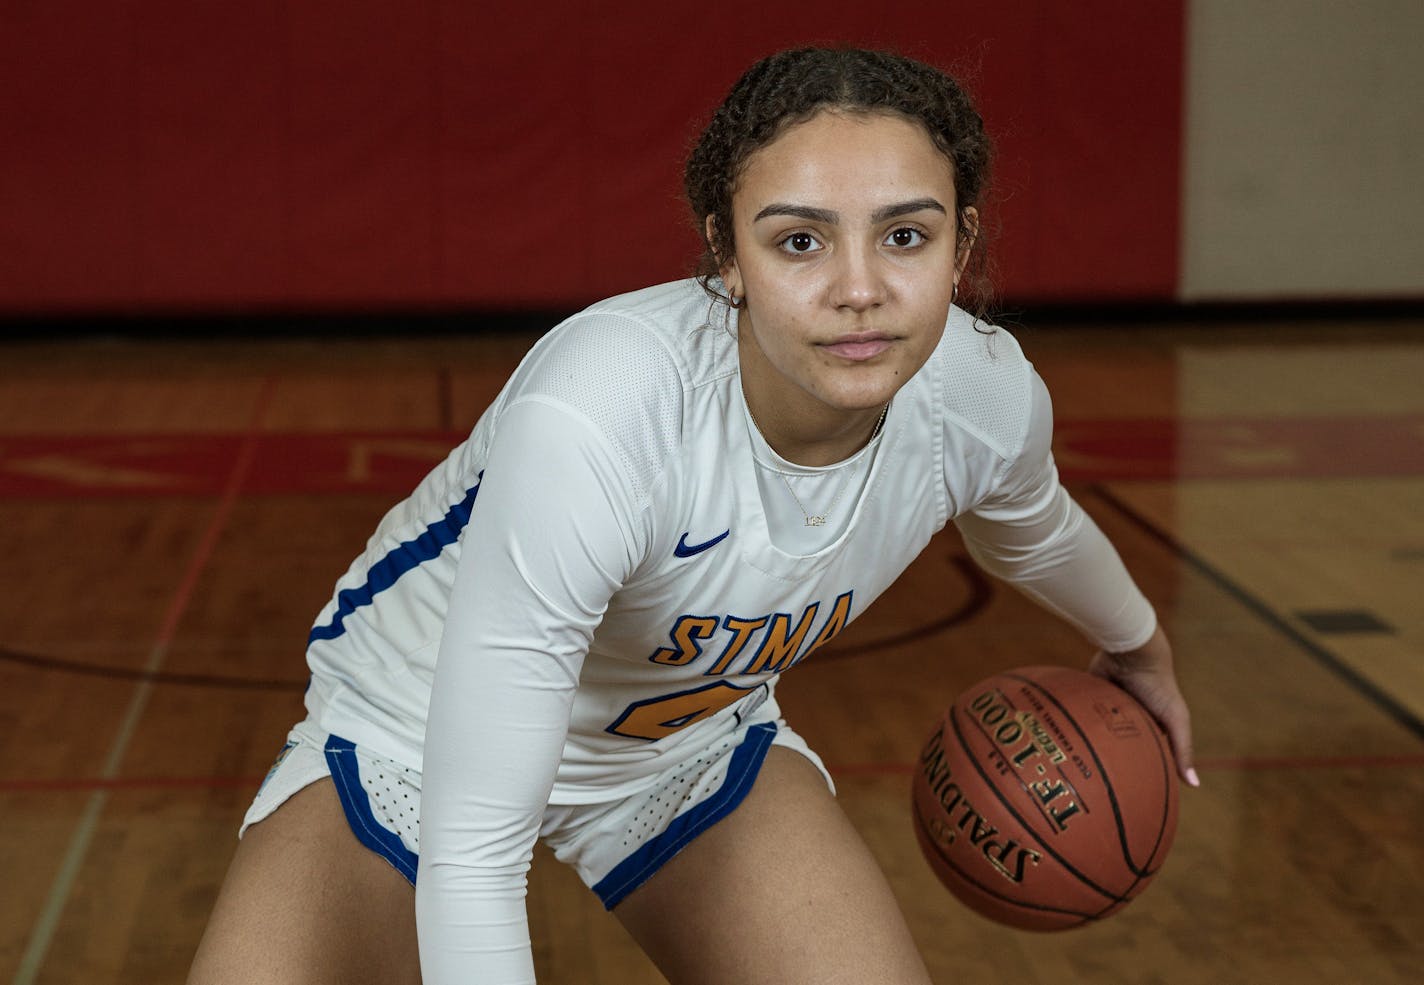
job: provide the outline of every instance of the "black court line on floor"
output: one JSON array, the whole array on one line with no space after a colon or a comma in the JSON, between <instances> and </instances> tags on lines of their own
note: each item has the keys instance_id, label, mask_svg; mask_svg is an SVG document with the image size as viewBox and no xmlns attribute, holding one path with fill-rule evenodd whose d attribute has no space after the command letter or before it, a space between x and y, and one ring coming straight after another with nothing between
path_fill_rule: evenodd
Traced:
<instances>
[{"instance_id":1,"label":"black court line on floor","mask_svg":"<svg viewBox=\"0 0 1424 985\"><path fill-rule=\"evenodd\" d=\"M19 651L0 644L0 663L31 667L40 670L169 685L246 690L285 691L299 690L307 686L309 678L245 678L231 675L182 673L169 671L153 671L88 663L60 658L52 655ZM932 621L891 635L865 641L857 645L842 645L818 656L818 662L855 658L925 639L970 620L986 607L993 591L992 585L977 566L964 555L951 555L947 562L964 578L969 590L968 596L959 607Z\"/></svg>"},{"instance_id":2,"label":"black court line on floor","mask_svg":"<svg viewBox=\"0 0 1424 985\"><path fill-rule=\"evenodd\" d=\"M307 687L310 678L245 678L227 675L179 673L100 665L65 659L49 655L23 652L0 646L0 663L32 667L40 670L158 684L248 690L297 691Z\"/></svg>"},{"instance_id":3,"label":"black court line on floor","mask_svg":"<svg viewBox=\"0 0 1424 985\"><path fill-rule=\"evenodd\" d=\"M1099 484L1088 487L1096 496L1150 537L1165 546L1197 572L1296 645L1420 740L1424 742L1424 722L1390 695L1360 674L1330 651L1307 636L1269 606L1158 526Z\"/></svg>"},{"instance_id":4,"label":"black court line on floor","mask_svg":"<svg viewBox=\"0 0 1424 985\"><path fill-rule=\"evenodd\" d=\"M1393 627L1368 610L1354 609L1338 609L1336 610L1298 610L1294 615L1316 632L1325 635L1380 634L1393 635L1397 632Z\"/></svg>"}]
</instances>

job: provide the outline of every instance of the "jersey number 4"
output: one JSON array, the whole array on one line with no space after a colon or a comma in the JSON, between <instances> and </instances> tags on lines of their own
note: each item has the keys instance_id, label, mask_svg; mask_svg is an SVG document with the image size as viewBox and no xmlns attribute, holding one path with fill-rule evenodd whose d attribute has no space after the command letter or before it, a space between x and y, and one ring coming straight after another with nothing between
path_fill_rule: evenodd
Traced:
<instances>
[{"instance_id":1,"label":"jersey number 4","mask_svg":"<svg viewBox=\"0 0 1424 985\"><path fill-rule=\"evenodd\" d=\"M725 682L716 682L695 689L633 703L624 712L606 731L617 735L648 740L661 739L695 723L710 717L739 700L762 685L758 684L750 688L739 688Z\"/></svg>"}]
</instances>

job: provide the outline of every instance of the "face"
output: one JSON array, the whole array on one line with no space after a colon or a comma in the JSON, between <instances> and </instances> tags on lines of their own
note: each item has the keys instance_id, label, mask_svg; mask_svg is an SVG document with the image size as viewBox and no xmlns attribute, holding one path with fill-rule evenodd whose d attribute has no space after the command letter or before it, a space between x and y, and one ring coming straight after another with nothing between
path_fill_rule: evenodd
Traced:
<instances>
[{"instance_id":1,"label":"face","mask_svg":"<svg viewBox=\"0 0 1424 985\"><path fill-rule=\"evenodd\" d=\"M744 390L760 423L770 416L803 433L876 413L928 358L941 337L954 286L971 244L956 240L956 199L951 166L921 127L897 115L824 112L792 128L753 155L732 198L736 257L722 268L723 283L745 303L737 322Z\"/></svg>"}]
</instances>

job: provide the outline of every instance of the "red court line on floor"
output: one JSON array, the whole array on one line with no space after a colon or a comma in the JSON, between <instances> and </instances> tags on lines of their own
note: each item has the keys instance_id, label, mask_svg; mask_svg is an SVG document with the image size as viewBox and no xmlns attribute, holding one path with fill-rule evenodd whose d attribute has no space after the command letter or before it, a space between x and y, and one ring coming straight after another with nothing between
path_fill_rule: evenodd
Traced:
<instances>
[{"instance_id":1,"label":"red court line on floor","mask_svg":"<svg viewBox=\"0 0 1424 985\"><path fill-rule=\"evenodd\" d=\"M1102 420L1060 420L1056 425L1055 456L1065 480L1077 482L1142 479L1251 478L1424 475L1424 414L1377 417L1181 421L1168 419ZM0 436L0 496L82 497L219 495L231 472L233 461L254 437L248 434ZM244 495L367 492L397 495L409 490L466 435L458 430L263 434L257 437Z\"/></svg>"},{"instance_id":2,"label":"red court line on floor","mask_svg":"<svg viewBox=\"0 0 1424 985\"><path fill-rule=\"evenodd\" d=\"M98 790L132 791L137 790L187 789L213 789L249 787L255 790L264 777L255 776L211 777L193 777L71 778L0 780L0 793L53 792L86 792Z\"/></svg>"},{"instance_id":3,"label":"red court line on floor","mask_svg":"<svg viewBox=\"0 0 1424 985\"><path fill-rule=\"evenodd\" d=\"M243 495L358 493L404 494L467 435L443 431L381 433L156 435L0 437L0 496L97 497L213 496L221 494L235 458L249 448L251 458L243 487Z\"/></svg>"},{"instance_id":4,"label":"red court line on floor","mask_svg":"<svg viewBox=\"0 0 1424 985\"><path fill-rule=\"evenodd\" d=\"M255 403L250 430L243 437L235 458L230 461L220 499L197 547L177 591L171 601L155 640L155 647L166 651L175 637L178 624L186 610L203 572L214 555L223 532L226 528L255 461L259 440L257 431L273 392L272 380L264 381ZM149 667L151 671L158 671L159 667Z\"/></svg>"}]
</instances>

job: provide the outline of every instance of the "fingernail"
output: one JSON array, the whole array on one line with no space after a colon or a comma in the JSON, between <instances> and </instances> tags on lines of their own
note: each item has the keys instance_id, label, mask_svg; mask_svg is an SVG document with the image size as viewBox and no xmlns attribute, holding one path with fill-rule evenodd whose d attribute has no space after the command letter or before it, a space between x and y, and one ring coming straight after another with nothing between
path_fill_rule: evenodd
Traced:
<instances>
[{"instance_id":1,"label":"fingernail","mask_svg":"<svg viewBox=\"0 0 1424 985\"><path fill-rule=\"evenodd\" d=\"M1189 785L1193 787L1200 787L1200 780L1195 769L1190 767L1185 773L1185 777Z\"/></svg>"}]
</instances>

